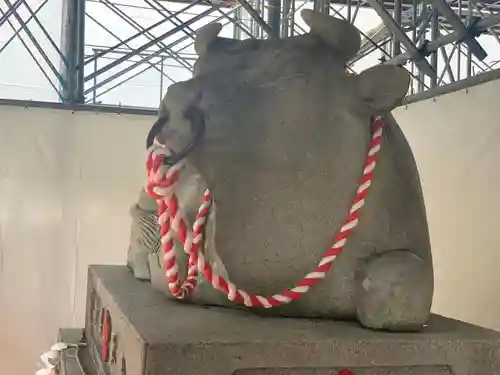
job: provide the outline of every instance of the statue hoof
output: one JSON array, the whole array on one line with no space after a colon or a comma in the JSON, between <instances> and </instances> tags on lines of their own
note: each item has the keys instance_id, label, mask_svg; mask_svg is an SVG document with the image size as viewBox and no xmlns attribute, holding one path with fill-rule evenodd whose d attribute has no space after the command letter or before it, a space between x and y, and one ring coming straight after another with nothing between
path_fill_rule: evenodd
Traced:
<instances>
[{"instance_id":1,"label":"statue hoof","mask_svg":"<svg viewBox=\"0 0 500 375\"><path fill-rule=\"evenodd\" d=\"M430 260L426 262L410 251L398 250L374 256L367 261L360 272L357 284L357 313L360 323L364 326L371 329L395 331L418 331L422 329L429 318L433 292L433 283L432 266L428 264Z\"/></svg>"},{"instance_id":2,"label":"statue hoof","mask_svg":"<svg viewBox=\"0 0 500 375\"><path fill-rule=\"evenodd\" d=\"M128 267L132 270L134 277L141 280L150 280L151 275L150 274L150 266L148 257L148 253L142 249L143 250L138 250L137 248L129 249L128 261L127 262Z\"/></svg>"}]
</instances>

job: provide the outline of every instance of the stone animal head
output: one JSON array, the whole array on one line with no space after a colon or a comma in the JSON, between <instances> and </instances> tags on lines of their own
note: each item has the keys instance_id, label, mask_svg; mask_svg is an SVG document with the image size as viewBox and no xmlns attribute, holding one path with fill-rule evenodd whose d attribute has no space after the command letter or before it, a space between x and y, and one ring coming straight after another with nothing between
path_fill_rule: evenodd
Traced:
<instances>
[{"instance_id":1,"label":"stone animal head","mask_svg":"<svg viewBox=\"0 0 500 375\"><path fill-rule=\"evenodd\" d=\"M346 71L346 64L357 52L360 46L360 36L358 30L348 22L306 9L301 15L311 30L307 34L279 40L274 39L264 40L249 39L244 41L217 37L222 26L218 24L208 24L200 30L195 42L195 49L199 56L195 66L195 73L193 79L170 86L160 108L160 115L169 114L171 120L165 135L174 149L184 147L193 138L192 125L183 117L187 108L198 107L207 122L206 144L224 142L224 151L241 149L240 139L250 146L252 140L262 143L271 130L266 128L266 123L272 122L272 132L293 133L293 137L309 137L314 133L321 133L321 128L314 129L311 125L322 127L334 123L344 123L366 124L373 115L390 112L408 92L409 76L406 70L395 66L381 65L369 69L358 75L350 74ZM252 124L243 125L251 119Z\"/></svg>"},{"instance_id":2,"label":"stone animal head","mask_svg":"<svg viewBox=\"0 0 500 375\"><path fill-rule=\"evenodd\" d=\"M160 116L170 117L163 130L164 141L176 153L182 152L199 136L199 141L186 157L192 173L201 173L197 180L210 187L215 198L217 214L217 230L215 241L219 251L224 244L230 244L232 237L238 237L258 247L273 245L273 236L265 237L262 233L272 228L275 239L286 235L293 240L287 232L299 215L314 226L310 231L311 238L316 231L325 237L325 242L319 249L324 250L332 229L343 219L344 207L351 199L363 167L372 116L390 112L406 95L409 84L409 75L404 69L393 66L376 66L356 75L347 73L346 64L357 52L360 46L359 31L348 22L305 9L301 15L311 29L309 33L284 39L254 40L236 40L218 37L222 25L211 23L200 30L194 46L199 56L192 79L171 85L160 106ZM184 203L192 208L194 216L199 199ZM248 226L239 228L235 217L239 217ZM261 216L276 217L271 226ZM331 211L343 208L337 216L332 216ZM199 125L200 116L204 123L204 130ZM315 217L312 222L307 215ZM192 119L193 107L196 114Z\"/></svg>"}]
</instances>

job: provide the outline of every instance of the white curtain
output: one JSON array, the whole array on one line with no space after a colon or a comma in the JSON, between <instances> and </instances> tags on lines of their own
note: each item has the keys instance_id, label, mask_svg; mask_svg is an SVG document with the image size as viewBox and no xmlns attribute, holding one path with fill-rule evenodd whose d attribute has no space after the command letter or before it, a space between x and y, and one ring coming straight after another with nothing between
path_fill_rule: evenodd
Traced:
<instances>
[{"instance_id":1,"label":"white curtain","mask_svg":"<svg viewBox=\"0 0 500 375\"><path fill-rule=\"evenodd\" d=\"M124 264L126 260L129 222L128 208L134 202L145 179L145 137L155 117L78 112L44 109L25 109L21 107L0 107L0 364L14 366L10 373L18 375L34 373L37 356L50 347L54 341L59 327L84 326L87 265L92 264ZM0 366L2 374L9 372Z\"/></svg>"},{"instance_id":2,"label":"white curtain","mask_svg":"<svg viewBox=\"0 0 500 375\"><path fill-rule=\"evenodd\" d=\"M421 175L429 222L435 271L435 294L432 311L488 327L500 330L500 220L500 197L499 193L500 177L500 108L498 101L500 94L500 81L492 81L468 89L398 108L394 114L406 134L413 149Z\"/></svg>"}]
</instances>

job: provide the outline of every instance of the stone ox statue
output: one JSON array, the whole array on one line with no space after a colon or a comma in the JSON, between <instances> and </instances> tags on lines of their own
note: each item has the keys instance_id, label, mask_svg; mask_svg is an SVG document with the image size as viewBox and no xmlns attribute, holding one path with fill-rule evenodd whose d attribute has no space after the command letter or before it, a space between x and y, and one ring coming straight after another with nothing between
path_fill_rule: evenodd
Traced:
<instances>
[{"instance_id":1,"label":"stone ox statue","mask_svg":"<svg viewBox=\"0 0 500 375\"><path fill-rule=\"evenodd\" d=\"M372 118L381 114L386 120L381 150L370 192L361 213L359 224L327 276L298 301L281 307L256 311L279 316L357 320L365 327L397 331L421 329L428 319L433 292L433 271L426 215L417 168L407 141L390 113L406 95L410 79L405 69L381 64L357 75L346 73L346 63L360 48L360 34L351 24L338 19L306 10L301 14L311 31L307 34L280 40L235 40L218 37L222 25L210 24L201 29L194 44L198 58L193 79L170 86L160 108L160 116L170 116L160 138L177 153L197 135L184 114L187 108L196 107L205 119L206 129L200 142L187 156L187 168L182 172L177 192L184 215L192 224L205 188L210 186L215 202L207 223L203 253L215 270L248 292L269 295L290 287L315 268L348 214L364 166ZM138 201L132 208L133 221L128 263L137 278L152 280L152 284L168 293L161 258L155 201L142 192ZM237 306L206 282L201 281L190 301L206 305ZM177 251L181 274L185 275L187 258L179 245Z\"/></svg>"}]
</instances>

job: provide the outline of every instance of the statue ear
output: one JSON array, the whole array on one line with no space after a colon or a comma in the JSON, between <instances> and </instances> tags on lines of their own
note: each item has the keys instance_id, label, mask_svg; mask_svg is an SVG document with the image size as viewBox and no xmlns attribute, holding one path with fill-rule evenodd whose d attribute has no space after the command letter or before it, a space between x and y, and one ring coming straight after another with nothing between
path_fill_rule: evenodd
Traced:
<instances>
[{"instance_id":1,"label":"statue ear","mask_svg":"<svg viewBox=\"0 0 500 375\"><path fill-rule=\"evenodd\" d=\"M404 69L396 66L388 65L379 65L368 69L360 74L352 77L356 82L358 92L363 101L372 111L377 113L390 111L400 104L402 100L406 95L408 91L410 82L410 74Z\"/></svg>"},{"instance_id":2,"label":"statue ear","mask_svg":"<svg viewBox=\"0 0 500 375\"><path fill-rule=\"evenodd\" d=\"M217 39L218 35L222 29L222 25L219 23L212 23L204 26L199 29L196 36L194 45L195 51L199 56L203 55L207 50L211 43Z\"/></svg>"},{"instance_id":3,"label":"statue ear","mask_svg":"<svg viewBox=\"0 0 500 375\"><path fill-rule=\"evenodd\" d=\"M304 9L300 12L304 21L310 28L310 34L317 36L325 42L335 51L347 61L356 55L361 45L361 38L359 30L353 25L347 21L342 19L336 18L324 13L319 13L308 9Z\"/></svg>"}]
</instances>

